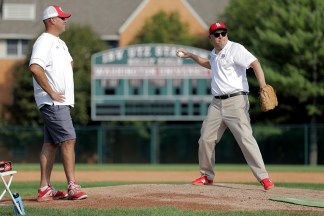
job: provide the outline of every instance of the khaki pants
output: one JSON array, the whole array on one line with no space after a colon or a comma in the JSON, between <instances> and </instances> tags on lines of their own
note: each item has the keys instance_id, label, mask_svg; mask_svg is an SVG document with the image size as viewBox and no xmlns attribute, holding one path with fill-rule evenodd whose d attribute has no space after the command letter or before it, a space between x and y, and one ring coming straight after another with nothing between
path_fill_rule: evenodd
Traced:
<instances>
[{"instance_id":1,"label":"khaki pants","mask_svg":"<svg viewBox=\"0 0 324 216\"><path fill-rule=\"evenodd\" d=\"M207 116L203 123L201 130L201 136L199 140L199 150L198 154L200 171L202 175L206 175L209 180L213 180L215 176L214 170L215 160L215 146L220 140L227 127L228 127L235 138L253 174L259 182L265 178L268 178L268 174L265 167L260 150L256 141L252 134L252 130L250 122L249 112L249 103L247 95L241 95L225 99L213 99L209 107Z\"/></svg>"}]
</instances>

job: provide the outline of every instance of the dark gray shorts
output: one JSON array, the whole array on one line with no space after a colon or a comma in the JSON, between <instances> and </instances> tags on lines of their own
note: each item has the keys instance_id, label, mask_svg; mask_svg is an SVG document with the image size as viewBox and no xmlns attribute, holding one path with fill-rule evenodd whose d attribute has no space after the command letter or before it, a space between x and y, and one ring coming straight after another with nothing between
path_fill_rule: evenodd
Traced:
<instances>
[{"instance_id":1,"label":"dark gray shorts","mask_svg":"<svg viewBox=\"0 0 324 216\"><path fill-rule=\"evenodd\" d=\"M59 144L65 141L76 139L76 135L72 120L70 113L70 106L62 105L46 105L42 107L41 106L40 110L42 117L44 121L44 143L50 143Z\"/></svg>"}]
</instances>

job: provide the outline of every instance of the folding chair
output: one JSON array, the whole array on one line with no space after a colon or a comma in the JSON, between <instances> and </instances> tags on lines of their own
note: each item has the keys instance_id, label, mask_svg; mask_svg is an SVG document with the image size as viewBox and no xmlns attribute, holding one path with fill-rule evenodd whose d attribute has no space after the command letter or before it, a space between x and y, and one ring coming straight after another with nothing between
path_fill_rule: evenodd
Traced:
<instances>
[{"instance_id":1,"label":"folding chair","mask_svg":"<svg viewBox=\"0 0 324 216\"><path fill-rule=\"evenodd\" d=\"M0 172L0 176L3 183L5 187L5 188L0 197L0 202L7 191L8 192L13 202L13 203L16 207L20 215L23 215L21 210L19 206L16 202L14 198L10 189L10 187L13 177L13 175L17 173L17 171L10 170L12 171ZM6 176L10 176L8 183L4 177Z\"/></svg>"}]
</instances>

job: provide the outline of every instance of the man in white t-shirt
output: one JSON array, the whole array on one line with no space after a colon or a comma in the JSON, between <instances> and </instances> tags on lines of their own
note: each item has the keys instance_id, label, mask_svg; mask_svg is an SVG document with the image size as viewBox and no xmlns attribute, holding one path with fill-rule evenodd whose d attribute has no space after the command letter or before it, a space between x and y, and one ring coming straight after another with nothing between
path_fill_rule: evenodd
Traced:
<instances>
[{"instance_id":1,"label":"man in white t-shirt","mask_svg":"<svg viewBox=\"0 0 324 216\"><path fill-rule=\"evenodd\" d=\"M201 136L199 140L199 164L201 176L193 181L192 184L197 185L205 185L212 184L215 176L214 170L215 160L215 146L220 140L226 128L229 128L239 145L248 164L257 180L262 184L265 190L273 188L274 184L270 179L265 167L260 150L256 141L252 134L252 130L250 122L248 93L249 89L246 73L246 69L252 67L254 71L260 87L261 88L266 86L264 73L258 60L242 45L228 40L227 29L224 23L216 22L211 25L209 29L209 38L214 47L210 54L210 59L203 58L192 53L184 49L177 50L178 57L185 58L191 58L200 65L208 69L212 69L212 75L211 88L213 99L209 107L207 115L203 123L201 131Z\"/></svg>"},{"instance_id":2,"label":"man in white t-shirt","mask_svg":"<svg viewBox=\"0 0 324 216\"><path fill-rule=\"evenodd\" d=\"M66 198L76 200L87 198L87 194L81 191L81 187L76 183L75 176L75 151L76 135L70 112L71 107L74 107L74 92L73 69L73 60L65 43L58 36L65 31L67 20L71 15L62 11L61 7L57 6L49 6L44 10L42 18L45 28L45 32L40 35L34 44L29 66L29 68L33 76L34 96L44 122L44 141L40 155L41 177L37 200L40 202L49 200ZM67 191L62 191L56 190L51 184L51 175L56 153L59 146L61 147L62 158L64 169L68 184Z\"/></svg>"}]
</instances>

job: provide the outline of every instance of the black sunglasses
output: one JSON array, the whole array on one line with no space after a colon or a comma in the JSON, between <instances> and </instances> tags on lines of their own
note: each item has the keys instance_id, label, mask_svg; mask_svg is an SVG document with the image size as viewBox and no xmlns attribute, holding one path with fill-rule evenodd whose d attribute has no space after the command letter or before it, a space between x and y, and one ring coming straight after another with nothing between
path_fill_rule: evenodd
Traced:
<instances>
[{"instance_id":1,"label":"black sunglasses","mask_svg":"<svg viewBox=\"0 0 324 216\"><path fill-rule=\"evenodd\" d=\"M227 35L227 32L225 31L221 32L214 32L212 33L217 39L221 34L223 38L224 37Z\"/></svg>"}]
</instances>

